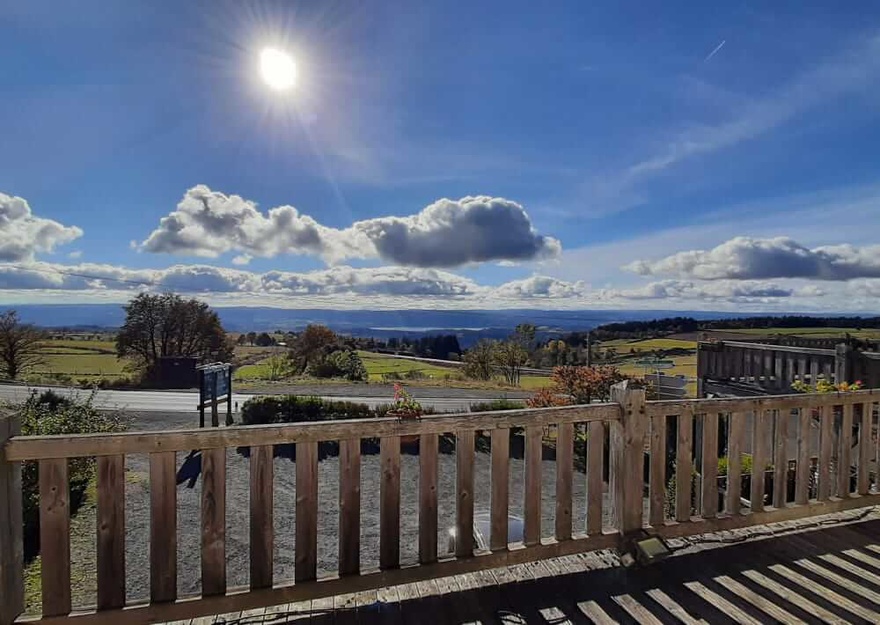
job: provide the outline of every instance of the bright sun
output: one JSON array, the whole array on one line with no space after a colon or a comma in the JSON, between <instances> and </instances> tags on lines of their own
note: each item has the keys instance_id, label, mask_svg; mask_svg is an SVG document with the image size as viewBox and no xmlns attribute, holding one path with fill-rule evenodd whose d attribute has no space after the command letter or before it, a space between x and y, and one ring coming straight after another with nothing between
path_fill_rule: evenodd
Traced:
<instances>
[{"instance_id":1,"label":"bright sun","mask_svg":"<svg viewBox=\"0 0 880 625\"><path fill-rule=\"evenodd\" d=\"M295 61L290 55L283 51L275 48L264 48L260 55L260 72L263 79L270 88L280 91L288 90L296 84L297 74L297 69Z\"/></svg>"}]
</instances>

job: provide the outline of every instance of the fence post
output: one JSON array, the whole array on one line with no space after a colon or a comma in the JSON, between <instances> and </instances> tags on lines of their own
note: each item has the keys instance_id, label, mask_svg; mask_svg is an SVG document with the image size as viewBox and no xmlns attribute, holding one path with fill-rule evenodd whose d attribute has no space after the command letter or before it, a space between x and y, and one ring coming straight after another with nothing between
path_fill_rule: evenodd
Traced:
<instances>
[{"instance_id":1,"label":"fence post","mask_svg":"<svg viewBox=\"0 0 880 625\"><path fill-rule=\"evenodd\" d=\"M6 461L5 444L10 438L20 434L20 418L12 412L0 410L0 625L10 625L24 610L22 502L21 464L17 462Z\"/></svg>"},{"instance_id":2,"label":"fence post","mask_svg":"<svg viewBox=\"0 0 880 625\"><path fill-rule=\"evenodd\" d=\"M707 367L707 361L706 363L707 354L704 343L698 341L696 354L697 358L697 397L700 398L704 397L704 377L706 377Z\"/></svg>"},{"instance_id":3,"label":"fence post","mask_svg":"<svg viewBox=\"0 0 880 625\"><path fill-rule=\"evenodd\" d=\"M851 354L853 350L852 346L846 343L842 343L835 346L835 384L839 384L845 382L850 383L849 377L852 373L851 368Z\"/></svg>"},{"instance_id":4,"label":"fence post","mask_svg":"<svg viewBox=\"0 0 880 625\"><path fill-rule=\"evenodd\" d=\"M647 418L645 408L646 393L644 389L633 388L633 382L626 380L611 387L611 400L621 406L621 419L610 423L610 490L612 494L612 516L614 525L622 535L626 536L642 528L644 476L644 441L647 428Z\"/></svg>"}]
</instances>

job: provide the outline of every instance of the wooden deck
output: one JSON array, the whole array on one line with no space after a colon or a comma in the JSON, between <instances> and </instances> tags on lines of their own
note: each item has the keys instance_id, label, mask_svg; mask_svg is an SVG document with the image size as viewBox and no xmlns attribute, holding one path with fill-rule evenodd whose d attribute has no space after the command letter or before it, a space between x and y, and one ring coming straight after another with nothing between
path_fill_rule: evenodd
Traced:
<instances>
[{"instance_id":1,"label":"wooden deck","mask_svg":"<svg viewBox=\"0 0 880 625\"><path fill-rule=\"evenodd\" d=\"M558 625L570 623L880 623L880 515L875 509L862 521L831 525L769 537L755 537L736 544L690 547L649 568L622 568L612 552L598 552L543 561L366 592L187 621L189 625L221 624L262 625L285 623L369 624L380 623L544 623ZM727 540L766 531L768 526L714 535ZM769 527L782 530L784 523ZM851 512L837 518L853 518Z\"/></svg>"}]
</instances>

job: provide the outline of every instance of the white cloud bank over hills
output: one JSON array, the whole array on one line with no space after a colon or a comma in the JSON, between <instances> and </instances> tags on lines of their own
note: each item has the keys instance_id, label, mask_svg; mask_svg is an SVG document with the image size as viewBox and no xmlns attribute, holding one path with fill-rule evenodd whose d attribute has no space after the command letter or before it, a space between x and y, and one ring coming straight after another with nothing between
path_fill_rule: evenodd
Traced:
<instances>
[{"instance_id":1,"label":"white cloud bank over hills","mask_svg":"<svg viewBox=\"0 0 880 625\"><path fill-rule=\"evenodd\" d=\"M388 216L358 221L343 230L325 226L291 206L278 206L263 214L253 202L236 195L227 195L199 185L188 190L174 211L160 220L160 225L138 246L142 251L213 258L230 251L238 252L237 261L241 265L251 257L273 257L286 254L319 256L328 263L336 264L348 259L378 258L402 266L448 268L478 262L536 260L557 257L562 249L558 240L537 233L523 207L514 201L486 196L468 196L458 200L440 199L414 215L403 217Z\"/></svg>"},{"instance_id":2,"label":"white cloud bank over hills","mask_svg":"<svg viewBox=\"0 0 880 625\"><path fill-rule=\"evenodd\" d=\"M808 248L787 237L765 239L742 237L735 237L710 250L683 251L655 261L638 260L623 267L640 275L667 275L676 277L706 280L731 279L741 280L787 278L799 278L828 281L843 281L859 278L880 278L880 245L857 247L850 245L842 245Z\"/></svg>"},{"instance_id":3,"label":"white cloud bank over hills","mask_svg":"<svg viewBox=\"0 0 880 625\"><path fill-rule=\"evenodd\" d=\"M0 193L0 262L12 262L33 260L36 253L52 253L56 246L70 242L82 236L83 232L80 228L73 226L65 226L54 220L36 217L25 199L18 197Z\"/></svg>"},{"instance_id":4,"label":"white cloud bank over hills","mask_svg":"<svg viewBox=\"0 0 880 625\"><path fill-rule=\"evenodd\" d=\"M602 308L730 308L760 310L819 310L828 293L802 281L758 281L724 280L714 282L663 280L629 288L590 289L584 282L570 282L538 275L493 286L480 284L472 279L442 270L394 266L371 268L336 267L308 272L267 271L263 273L204 265L177 265L163 269L136 269L89 263L70 265L34 262L0 265L0 288L10 300L71 301L123 301L139 290L172 291L194 295L216 303L301 308L320 307L357 308L548 308L571 309ZM880 289L880 280L864 280L851 284L834 285L838 295L846 294L854 309L869 309Z\"/></svg>"}]
</instances>

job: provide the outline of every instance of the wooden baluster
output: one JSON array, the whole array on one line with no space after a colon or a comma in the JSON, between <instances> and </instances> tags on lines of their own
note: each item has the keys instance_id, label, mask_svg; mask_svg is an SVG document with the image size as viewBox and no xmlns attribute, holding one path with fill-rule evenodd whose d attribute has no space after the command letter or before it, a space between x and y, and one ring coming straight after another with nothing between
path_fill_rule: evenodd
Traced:
<instances>
[{"instance_id":1,"label":"wooden baluster","mask_svg":"<svg viewBox=\"0 0 880 625\"><path fill-rule=\"evenodd\" d=\"M780 509L786 505L787 497L788 471L788 456L787 452L789 415L787 410L775 410L776 432L774 442L774 475L773 506Z\"/></svg>"},{"instance_id":2,"label":"wooden baluster","mask_svg":"<svg viewBox=\"0 0 880 625\"><path fill-rule=\"evenodd\" d=\"M797 362L797 374L800 381L806 383L806 376L808 369L807 355L799 355Z\"/></svg>"},{"instance_id":3,"label":"wooden baluster","mask_svg":"<svg viewBox=\"0 0 880 625\"><path fill-rule=\"evenodd\" d=\"M177 595L177 516L176 493L176 452L158 452L150 454L150 488L151 510L150 533L150 588L151 602L155 603L175 601Z\"/></svg>"},{"instance_id":4,"label":"wooden baluster","mask_svg":"<svg viewBox=\"0 0 880 625\"><path fill-rule=\"evenodd\" d=\"M765 478L765 471L767 463L767 440L769 433L770 416L765 412L756 409L753 413L754 422L753 427L753 462L751 480L751 508L753 512L759 512L764 510Z\"/></svg>"},{"instance_id":5,"label":"wooden baluster","mask_svg":"<svg viewBox=\"0 0 880 625\"><path fill-rule=\"evenodd\" d=\"M809 383L815 387L818 380L819 372L819 362L817 357L810 357L810 381Z\"/></svg>"},{"instance_id":6,"label":"wooden baluster","mask_svg":"<svg viewBox=\"0 0 880 625\"><path fill-rule=\"evenodd\" d=\"M742 469L742 455L744 447L745 426L746 414L739 412L732 412L729 419L727 486L725 508L728 514L734 515L740 513L741 503Z\"/></svg>"},{"instance_id":7,"label":"wooden baluster","mask_svg":"<svg viewBox=\"0 0 880 625\"><path fill-rule=\"evenodd\" d=\"M718 413L713 412L703 415L702 450L702 465L701 469L702 479L702 487L701 496L702 508L701 513L704 518L712 518L717 516L718 506Z\"/></svg>"},{"instance_id":8,"label":"wooden baluster","mask_svg":"<svg viewBox=\"0 0 880 625\"><path fill-rule=\"evenodd\" d=\"M24 610L25 606L23 534L22 463L18 461L9 461L4 452L7 441L21 435L21 418L17 412L0 410L0 595L3 599L0 603L0 625L11 625Z\"/></svg>"},{"instance_id":9,"label":"wooden baluster","mask_svg":"<svg viewBox=\"0 0 880 625\"><path fill-rule=\"evenodd\" d=\"M385 569L399 568L400 502L400 436L386 436L380 440L380 460L382 471L380 486L380 568Z\"/></svg>"},{"instance_id":10,"label":"wooden baluster","mask_svg":"<svg viewBox=\"0 0 880 625\"><path fill-rule=\"evenodd\" d=\"M870 465L872 446L872 412L873 404L870 402L860 404L861 411L859 429L859 459L857 485L857 491L859 495L867 495L870 488Z\"/></svg>"},{"instance_id":11,"label":"wooden baluster","mask_svg":"<svg viewBox=\"0 0 880 625\"><path fill-rule=\"evenodd\" d=\"M339 443L339 539L338 550L340 575L349 575L358 574L360 569L360 491L361 439L343 439Z\"/></svg>"},{"instance_id":12,"label":"wooden baluster","mask_svg":"<svg viewBox=\"0 0 880 625\"><path fill-rule=\"evenodd\" d=\"M541 526L541 474L542 452L542 428L538 426L530 426L526 428L525 453L524 515L524 542L526 546L535 545L540 542Z\"/></svg>"},{"instance_id":13,"label":"wooden baluster","mask_svg":"<svg viewBox=\"0 0 880 625\"><path fill-rule=\"evenodd\" d=\"M798 454L796 470L795 497L795 503L799 505L804 505L808 502L809 494L810 463L811 423L811 416L808 408L802 408L798 410L799 416L798 437L797 442Z\"/></svg>"},{"instance_id":14,"label":"wooden baluster","mask_svg":"<svg viewBox=\"0 0 880 625\"><path fill-rule=\"evenodd\" d=\"M676 494L675 519L680 522L689 521L691 517L693 466L692 441L693 437L693 417L692 408L688 407L678 416L676 470Z\"/></svg>"},{"instance_id":15,"label":"wooden baluster","mask_svg":"<svg viewBox=\"0 0 880 625\"><path fill-rule=\"evenodd\" d=\"M69 614L71 609L70 564L70 491L67 459L39 460L40 526L41 576L42 586L42 617L61 616Z\"/></svg>"},{"instance_id":16,"label":"wooden baluster","mask_svg":"<svg viewBox=\"0 0 880 625\"><path fill-rule=\"evenodd\" d=\"M827 382L832 382L833 378L832 373L834 363L833 359L826 359L823 365L823 377Z\"/></svg>"},{"instance_id":17,"label":"wooden baluster","mask_svg":"<svg viewBox=\"0 0 880 625\"><path fill-rule=\"evenodd\" d=\"M843 414L841 430L839 440L838 481L838 496L842 498L848 498L851 492L851 448L853 416L853 403L847 403L843 405Z\"/></svg>"},{"instance_id":18,"label":"wooden baluster","mask_svg":"<svg viewBox=\"0 0 880 625\"><path fill-rule=\"evenodd\" d=\"M97 470L97 604L98 610L122 608L125 604L125 498L124 455L99 456Z\"/></svg>"},{"instance_id":19,"label":"wooden baluster","mask_svg":"<svg viewBox=\"0 0 880 625\"><path fill-rule=\"evenodd\" d=\"M508 549L508 517L509 495L509 450L510 430L505 428L491 430L491 511L490 548L494 551Z\"/></svg>"},{"instance_id":20,"label":"wooden baluster","mask_svg":"<svg viewBox=\"0 0 880 625\"><path fill-rule=\"evenodd\" d=\"M556 529L555 536L558 541L572 539L572 503L574 427L573 423L560 423L557 430L556 449L556 513L555 517Z\"/></svg>"},{"instance_id":21,"label":"wooden baluster","mask_svg":"<svg viewBox=\"0 0 880 625\"><path fill-rule=\"evenodd\" d=\"M473 557L474 545L473 533L474 505L473 495L474 481L474 471L475 437L473 429L456 432L456 493L457 497L456 514L456 557Z\"/></svg>"},{"instance_id":22,"label":"wooden baluster","mask_svg":"<svg viewBox=\"0 0 880 625\"><path fill-rule=\"evenodd\" d=\"M434 563L437 559L438 527L438 510L437 495L438 473L438 450L439 440L437 434L421 434L419 445L419 462L420 466L419 485L419 563L424 564Z\"/></svg>"},{"instance_id":23,"label":"wooden baluster","mask_svg":"<svg viewBox=\"0 0 880 625\"><path fill-rule=\"evenodd\" d=\"M773 354L775 367L774 366L775 386L777 389L781 389L785 387L784 362L783 353L774 350Z\"/></svg>"},{"instance_id":24,"label":"wooden baluster","mask_svg":"<svg viewBox=\"0 0 880 625\"><path fill-rule=\"evenodd\" d=\"M295 547L294 578L297 583L315 580L317 576L317 522L318 492L318 465L317 442L298 442L295 449L296 497L295 520ZM399 456L399 440L396 447Z\"/></svg>"},{"instance_id":25,"label":"wooden baluster","mask_svg":"<svg viewBox=\"0 0 880 625\"><path fill-rule=\"evenodd\" d=\"M273 584L274 532L273 510L274 506L274 478L273 445L250 447L250 589L270 588Z\"/></svg>"},{"instance_id":26,"label":"wooden baluster","mask_svg":"<svg viewBox=\"0 0 880 625\"><path fill-rule=\"evenodd\" d=\"M223 595L226 591L226 558L225 539L226 527L225 516L226 472L226 448L202 450L202 481L201 514L202 518L201 543L202 596Z\"/></svg>"},{"instance_id":27,"label":"wooden baluster","mask_svg":"<svg viewBox=\"0 0 880 625\"><path fill-rule=\"evenodd\" d=\"M603 527L603 477L605 430L604 422L599 421L592 421L588 423L587 462L587 495L586 499L587 533L591 535L601 534Z\"/></svg>"},{"instance_id":28,"label":"wooden baluster","mask_svg":"<svg viewBox=\"0 0 880 625\"><path fill-rule=\"evenodd\" d=\"M817 496L820 501L827 501L833 491L832 485L831 470L834 440L833 427L833 411L832 407L824 406L810 409L817 410L819 415L820 425L820 452L818 472L818 491Z\"/></svg>"},{"instance_id":29,"label":"wooden baluster","mask_svg":"<svg viewBox=\"0 0 880 625\"><path fill-rule=\"evenodd\" d=\"M650 494L649 522L653 526L662 526L665 522L666 484L666 423L667 419L665 415L653 417L651 421L650 456L650 468L649 472Z\"/></svg>"}]
</instances>

